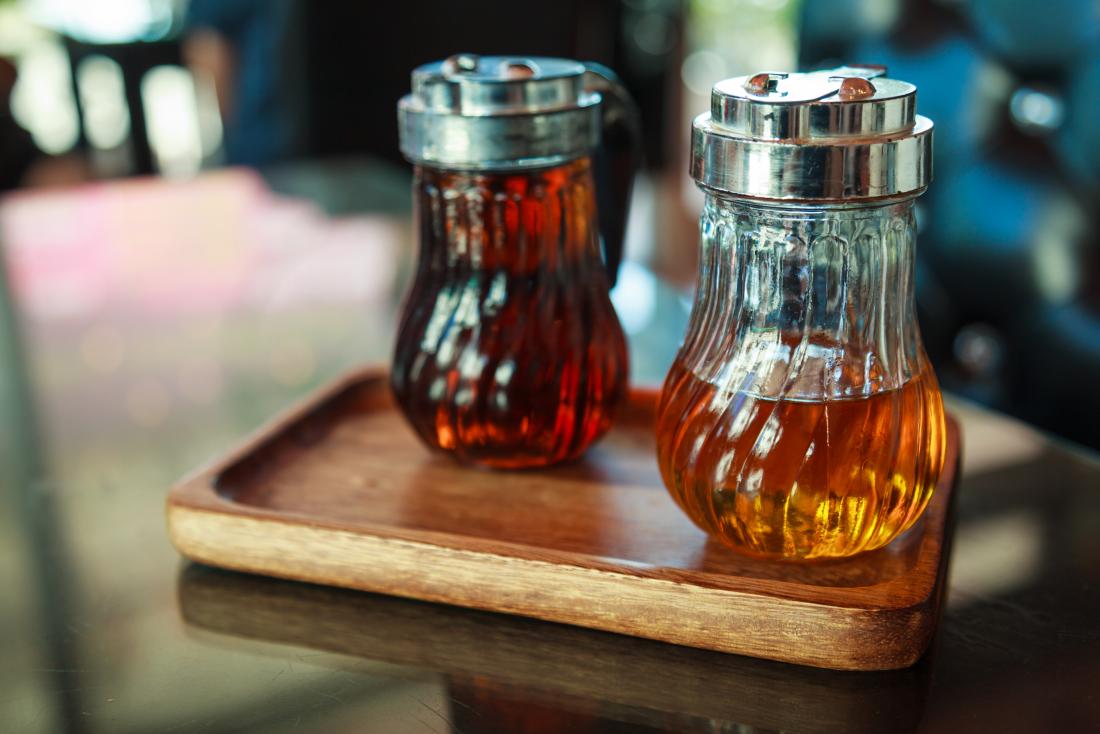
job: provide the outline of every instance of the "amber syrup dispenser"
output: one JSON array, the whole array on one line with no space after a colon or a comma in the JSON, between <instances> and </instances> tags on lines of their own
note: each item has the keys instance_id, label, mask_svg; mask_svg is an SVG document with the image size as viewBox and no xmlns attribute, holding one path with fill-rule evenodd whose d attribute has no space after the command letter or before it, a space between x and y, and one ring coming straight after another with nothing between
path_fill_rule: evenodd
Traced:
<instances>
[{"instance_id":1,"label":"amber syrup dispenser","mask_svg":"<svg viewBox=\"0 0 1100 734\"><path fill-rule=\"evenodd\" d=\"M944 461L945 429L941 396L922 344L914 308L914 202L931 180L932 122L915 113L916 89L912 84L886 77L883 69L847 67L805 74L764 73L718 82L712 90L711 111L693 121L691 173L706 196L700 224L700 267L696 294L687 334L665 382L658 409L658 460L664 481L676 502L696 524L729 547L756 556L780 559L814 559L846 556L882 547L913 525L928 504Z\"/></svg>"},{"instance_id":2,"label":"amber syrup dispenser","mask_svg":"<svg viewBox=\"0 0 1100 734\"><path fill-rule=\"evenodd\" d=\"M633 105L612 73L602 67L563 59L459 55L414 70L411 93L398 103L402 153L414 164L414 206L419 235L419 260L398 330L391 377L392 392L405 417L426 444L468 462L499 468L535 468L575 458L608 430L627 387L626 339L608 296L620 256L628 197L637 159L638 127Z\"/></svg>"}]
</instances>

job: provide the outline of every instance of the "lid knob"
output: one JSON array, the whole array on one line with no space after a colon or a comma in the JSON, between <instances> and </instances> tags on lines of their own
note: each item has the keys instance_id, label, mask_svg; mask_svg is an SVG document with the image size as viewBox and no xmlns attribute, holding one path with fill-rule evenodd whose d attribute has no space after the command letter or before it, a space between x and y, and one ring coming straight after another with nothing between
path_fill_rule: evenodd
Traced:
<instances>
[{"instance_id":1,"label":"lid knob","mask_svg":"<svg viewBox=\"0 0 1100 734\"><path fill-rule=\"evenodd\" d=\"M766 95L770 93L777 92L781 95L785 95L787 92L778 92L778 86L780 81L787 78L788 74L780 72L764 72L750 76L743 85L744 89L751 94L756 95Z\"/></svg>"},{"instance_id":2,"label":"lid knob","mask_svg":"<svg viewBox=\"0 0 1100 734\"><path fill-rule=\"evenodd\" d=\"M867 79L860 77L846 77L841 82L838 92L838 97L844 101L848 101L862 99L873 96L876 92L874 85Z\"/></svg>"},{"instance_id":3,"label":"lid knob","mask_svg":"<svg viewBox=\"0 0 1100 734\"><path fill-rule=\"evenodd\" d=\"M451 56L444 62L443 66L446 73L454 74L464 72L473 72L478 69L479 59L479 55L464 53L459 53Z\"/></svg>"}]
</instances>

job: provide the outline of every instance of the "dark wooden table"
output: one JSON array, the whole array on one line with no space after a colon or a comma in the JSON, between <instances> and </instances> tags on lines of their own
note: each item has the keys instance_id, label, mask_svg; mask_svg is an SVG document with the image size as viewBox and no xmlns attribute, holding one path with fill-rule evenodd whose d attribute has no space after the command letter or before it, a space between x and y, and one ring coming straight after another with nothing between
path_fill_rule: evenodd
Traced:
<instances>
[{"instance_id":1,"label":"dark wooden table","mask_svg":"<svg viewBox=\"0 0 1100 734\"><path fill-rule=\"evenodd\" d=\"M882 674L829 672L706 652L528 620L227 573L182 563L167 541L163 519L164 492L171 483L316 385L357 364L387 359L397 301L410 267L411 236L402 174L371 166L287 168L267 178L230 170L183 183L143 180L7 198L0 203L0 236L5 268L0 332L0 730L17 732L296 731L326 732L923 731L1082 731L1100 724L1100 460L997 414L951 400L964 429L964 462L947 608L931 653L912 669ZM659 382L686 323L686 300L639 265L630 265L616 298L628 310L636 380Z\"/></svg>"}]
</instances>

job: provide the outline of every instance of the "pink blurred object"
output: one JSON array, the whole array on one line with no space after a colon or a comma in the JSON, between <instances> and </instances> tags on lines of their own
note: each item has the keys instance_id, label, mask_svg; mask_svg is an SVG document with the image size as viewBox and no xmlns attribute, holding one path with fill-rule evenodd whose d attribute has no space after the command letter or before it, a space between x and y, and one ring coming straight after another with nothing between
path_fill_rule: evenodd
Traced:
<instances>
[{"instance_id":1,"label":"pink blurred object","mask_svg":"<svg viewBox=\"0 0 1100 734\"><path fill-rule=\"evenodd\" d=\"M0 240L6 253L9 279L20 309L33 318L63 321L105 311L134 318L230 311L332 301L368 301L389 296L394 274L394 251L403 235L399 223L380 215L330 219L310 202L274 195L255 172L232 168L183 182L143 179L97 184L65 190L14 194L0 202Z\"/></svg>"}]
</instances>

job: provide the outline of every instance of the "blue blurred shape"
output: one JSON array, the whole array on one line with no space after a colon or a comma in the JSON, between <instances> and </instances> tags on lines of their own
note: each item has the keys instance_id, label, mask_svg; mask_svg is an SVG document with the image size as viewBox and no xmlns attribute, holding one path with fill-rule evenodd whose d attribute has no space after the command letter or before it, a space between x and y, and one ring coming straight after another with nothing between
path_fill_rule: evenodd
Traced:
<instances>
[{"instance_id":1,"label":"blue blurred shape","mask_svg":"<svg viewBox=\"0 0 1100 734\"><path fill-rule=\"evenodd\" d=\"M873 41L857 45L851 58L860 62L885 64L891 77L911 82L917 86L917 111L935 122L935 177L938 181L978 155L999 123L1012 91L1012 79L1003 67L985 55L966 37L952 33L918 47L903 47L884 41Z\"/></svg>"},{"instance_id":2,"label":"blue blurred shape","mask_svg":"<svg viewBox=\"0 0 1100 734\"><path fill-rule=\"evenodd\" d=\"M899 20L901 9L901 0L816 0L801 4L801 38L804 45L813 45L814 50L848 46L854 42L872 38L880 38L893 30Z\"/></svg>"},{"instance_id":3,"label":"blue blurred shape","mask_svg":"<svg viewBox=\"0 0 1100 734\"><path fill-rule=\"evenodd\" d=\"M1066 113L1065 120L1058 143L1063 162L1075 176L1088 182L1095 187L1100 187L1100 48L1075 69L1068 84L1068 91L1065 97Z\"/></svg>"},{"instance_id":4,"label":"blue blurred shape","mask_svg":"<svg viewBox=\"0 0 1100 734\"><path fill-rule=\"evenodd\" d=\"M1081 264L1087 251L1090 223L1077 198L1060 180L1046 172L1008 160L984 158L957 176L938 183L929 191L933 198L935 216L929 237L922 241L933 249L930 253L935 269L959 305L975 316L996 322L1026 312L1039 304L1054 305L1065 304L1079 294L1082 284Z\"/></svg>"},{"instance_id":5,"label":"blue blurred shape","mask_svg":"<svg viewBox=\"0 0 1100 734\"><path fill-rule=\"evenodd\" d=\"M985 45L1000 58L1019 68L1031 69L1036 68L1067 67L1080 58L1089 46L1100 40L1100 3L1093 0L975 0L969 0L968 11L976 33Z\"/></svg>"},{"instance_id":6,"label":"blue blurred shape","mask_svg":"<svg viewBox=\"0 0 1100 734\"><path fill-rule=\"evenodd\" d=\"M1027 87L1021 87L1014 92L1010 101L1010 112L1016 127L1027 134L1036 135L1045 135L1059 128L1064 118L1064 104L1060 95L1050 90Z\"/></svg>"}]
</instances>

